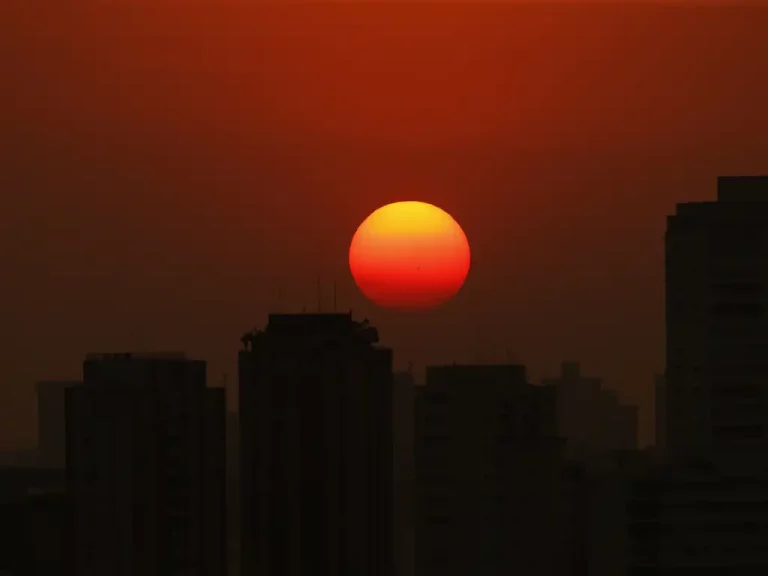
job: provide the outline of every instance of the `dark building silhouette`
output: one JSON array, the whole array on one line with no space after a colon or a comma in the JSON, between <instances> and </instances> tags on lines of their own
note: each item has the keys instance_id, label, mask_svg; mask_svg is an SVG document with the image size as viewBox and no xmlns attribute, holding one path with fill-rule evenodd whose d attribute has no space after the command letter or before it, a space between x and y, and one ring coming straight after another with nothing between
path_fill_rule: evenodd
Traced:
<instances>
[{"instance_id":1,"label":"dark building silhouette","mask_svg":"<svg viewBox=\"0 0 768 576\"><path fill-rule=\"evenodd\" d=\"M415 382L410 372L395 373L393 385L394 485L394 544L396 576L413 576L413 556L414 520L413 516L415 471L414 440L414 406Z\"/></svg>"},{"instance_id":2,"label":"dark building silhouette","mask_svg":"<svg viewBox=\"0 0 768 576\"><path fill-rule=\"evenodd\" d=\"M656 574L709 574L750 575L768 572L768 549L765 545L766 507L768 500L768 465L765 458L768 447L768 367L765 353L768 334L768 177L719 177L717 201L679 204L674 215L668 217L666 238L666 303L667 359L666 372L657 391L658 430L663 432L664 467L655 477L657 519Z\"/></svg>"},{"instance_id":3,"label":"dark building silhouette","mask_svg":"<svg viewBox=\"0 0 768 576\"><path fill-rule=\"evenodd\" d=\"M589 481L585 466L581 463L570 461L563 467L561 485L562 497L562 550L557 552L562 553L563 563L562 576L589 576L589 552L590 538L586 528L589 524L590 513L589 506Z\"/></svg>"},{"instance_id":4,"label":"dark building silhouette","mask_svg":"<svg viewBox=\"0 0 768 576\"><path fill-rule=\"evenodd\" d=\"M79 385L79 381L41 381L36 384L38 420L38 458L40 465L52 468L64 468L66 456L65 427L65 389Z\"/></svg>"},{"instance_id":5,"label":"dark building silhouette","mask_svg":"<svg viewBox=\"0 0 768 576\"><path fill-rule=\"evenodd\" d=\"M206 362L189 360L180 354L106 354L89 356L83 364L83 385L66 389L67 457L67 485L73 508L74 566L76 576L219 576L226 573L225 450L225 390L206 388Z\"/></svg>"},{"instance_id":6,"label":"dark building silhouette","mask_svg":"<svg viewBox=\"0 0 768 576\"><path fill-rule=\"evenodd\" d=\"M766 357L768 336L768 176L755 177L722 177L718 179L718 201L678 204L675 214L668 217L666 237L666 357L665 415L666 453L669 458L717 460L729 470L738 465L765 470L764 458L754 458L755 453L764 454L768 448L768 363Z\"/></svg>"},{"instance_id":7,"label":"dark building silhouette","mask_svg":"<svg viewBox=\"0 0 768 576\"><path fill-rule=\"evenodd\" d=\"M657 374L654 380L654 434L655 438L654 447L655 454L657 462L664 462L666 453L666 425L667 421L666 412L666 383L663 375Z\"/></svg>"},{"instance_id":8,"label":"dark building silhouette","mask_svg":"<svg viewBox=\"0 0 768 576\"><path fill-rule=\"evenodd\" d=\"M63 470L53 470L38 468L0 468L0 575L27 576L69 576L71 567L70 555L71 549L69 522L70 516L69 503L65 493L65 475Z\"/></svg>"},{"instance_id":9,"label":"dark building silhouette","mask_svg":"<svg viewBox=\"0 0 768 576\"><path fill-rule=\"evenodd\" d=\"M584 530L588 539L587 553L590 576L611 576L657 574L723 574L742 576L765 574L768 569L768 551L765 546L765 511L768 495L765 486L765 476L749 476L716 468L705 462L652 466L652 454L636 451L632 453L614 453L614 468L604 467L589 478L587 502L589 512Z\"/></svg>"},{"instance_id":10,"label":"dark building silhouette","mask_svg":"<svg viewBox=\"0 0 768 576\"><path fill-rule=\"evenodd\" d=\"M235 412L228 412L226 418L226 451L227 473L227 505L228 547L228 572L234 576L240 576L240 530L241 514L240 491L240 449L239 445L240 439L239 414Z\"/></svg>"},{"instance_id":11,"label":"dark building silhouette","mask_svg":"<svg viewBox=\"0 0 768 576\"><path fill-rule=\"evenodd\" d=\"M619 576L633 574L657 574L658 536L659 519L656 493L653 483L653 452L644 450L620 450L605 454L586 471L586 514L581 528L586 544L586 557L589 576Z\"/></svg>"},{"instance_id":12,"label":"dark building silhouette","mask_svg":"<svg viewBox=\"0 0 768 576\"><path fill-rule=\"evenodd\" d=\"M557 436L567 439L566 454L568 459L590 464L615 450L631 450L637 448L638 434L638 407L620 403L615 392L602 388L602 378L583 376L578 362L564 362L561 366L561 374L557 377L543 379L541 384L555 388L557 413Z\"/></svg>"},{"instance_id":13,"label":"dark building silhouette","mask_svg":"<svg viewBox=\"0 0 768 576\"><path fill-rule=\"evenodd\" d=\"M666 466L654 479L655 504L645 509L656 513L653 526L658 539L655 548L655 568L662 574L728 574L749 576L768 573L768 549L765 544L766 507L768 503L765 474L747 475L699 462L695 464Z\"/></svg>"},{"instance_id":14,"label":"dark building silhouette","mask_svg":"<svg viewBox=\"0 0 768 576\"><path fill-rule=\"evenodd\" d=\"M512 365L454 366L427 367L426 385L416 388L416 408L415 429L417 508L415 543L415 573L422 576L529 574L548 575L562 574L570 560L563 552L567 533L562 529L566 512L562 504L562 442L556 435L554 388L529 385L524 367Z\"/></svg>"},{"instance_id":15,"label":"dark building silhouette","mask_svg":"<svg viewBox=\"0 0 768 576\"><path fill-rule=\"evenodd\" d=\"M20 450L0 452L0 467L18 467L16 468L40 467L38 452L37 448Z\"/></svg>"},{"instance_id":16,"label":"dark building silhouette","mask_svg":"<svg viewBox=\"0 0 768 576\"><path fill-rule=\"evenodd\" d=\"M241 435L242 553L242 573L275 576L331 576L339 574L364 574L368 576L391 576L393 572L393 541L392 351L376 346L378 332L366 322L355 322L350 314L270 314L266 328L243 336L246 349L239 353Z\"/></svg>"}]
</instances>

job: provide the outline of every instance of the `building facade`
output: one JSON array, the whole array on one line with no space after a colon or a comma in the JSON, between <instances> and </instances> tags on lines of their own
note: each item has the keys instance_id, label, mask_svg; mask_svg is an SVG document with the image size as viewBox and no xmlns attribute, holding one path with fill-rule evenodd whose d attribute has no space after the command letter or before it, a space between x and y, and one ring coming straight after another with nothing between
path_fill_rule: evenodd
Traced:
<instances>
[{"instance_id":1,"label":"building facade","mask_svg":"<svg viewBox=\"0 0 768 576\"><path fill-rule=\"evenodd\" d=\"M553 388L528 385L524 367L511 365L451 366L427 367L426 385L416 389L415 445L416 465L415 573L421 576L497 575L518 573L547 575L562 574L567 555L550 553L565 547L561 503L562 443L555 435L555 398Z\"/></svg>"},{"instance_id":2,"label":"building facade","mask_svg":"<svg viewBox=\"0 0 768 576\"><path fill-rule=\"evenodd\" d=\"M73 509L74 563L76 576L217 576L226 572L225 445L225 390L206 388L206 363L187 359L180 355L106 354L89 356L84 363L83 384L66 390L67 464L67 486Z\"/></svg>"},{"instance_id":3,"label":"building facade","mask_svg":"<svg viewBox=\"0 0 768 576\"><path fill-rule=\"evenodd\" d=\"M0 574L24 576L71 576L71 541L69 501L65 492L65 475L62 469L24 468L0 468Z\"/></svg>"},{"instance_id":4,"label":"building facade","mask_svg":"<svg viewBox=\"0 0 768 576\"><path fill-rule=\"evenodd\" d=\"M654 379L654 449L657 462L660 463L664 462L666 454L666 425L667 421L666 410L666 384L664 374L657 374Z\"/></svg>"},{"instance_id":5,"label":"building facade","mask_svg":"<svg viewBox=\"0 0 768 576\"><path fill-rule=\"evenodd\" d=\"M768 177L723 177L718 179L718 201L679 204L674 215L668 217L665 240L666 260L666 317L665 448L668 458L716 460L728 468L740 465L764 468L763 459L751 457L768 449L768 317Z\"/></svg>"},{"instance_id":6,"label":"building facade","mask_svg":"<svg viewBox=\"0 0 768 576\"><path fill-rule=\"evenodd\" d=\"M764 545L768 515L768 465L764 459L768 444L768 310L768 176L718 178L717 201L679 204L674 215L668 217L665 243L667 358L661 401L664 410L657 410L657 430L663 432L664 467L657 483L658 507L656 561L659 574L703 573L758 574L768 571L768 552Z\"/></svg>"},{"instance_id":7,"label":"building facade","mask_svg":"<svg viewBox=\"0 0 768 576\"><path fill-rule=\"evenodd\" d=\"M393 383L394 489L393 497L394 527L394 537L396 576L413 576L414 572L413 562L414 528L413 522L415 466L414 453L414 405L415 383L411 373L403 372L395 374Z\"/></svg>"},{"instance_id":8,"label":"building facade","mask_svg":"<svg viewBox=\"0 0 768 576\"><path fill-rule=\"evenodd\" d=\"M377 346L378 332L365 322L355 322L350 314L270 314L266 328L243 336L245 347L239 357L242 496L242 573L275 576L329 576L337 574L365 574L371 576L392 576L394 568L393 549L393 508L392 351Z\"/></svg>"}]
</instances>

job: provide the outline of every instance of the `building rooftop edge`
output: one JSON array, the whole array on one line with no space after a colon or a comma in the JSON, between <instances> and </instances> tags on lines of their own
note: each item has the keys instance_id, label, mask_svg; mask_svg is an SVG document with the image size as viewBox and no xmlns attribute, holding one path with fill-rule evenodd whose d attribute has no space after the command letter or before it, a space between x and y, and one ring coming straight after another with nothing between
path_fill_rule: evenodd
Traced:
<instances>
[{"instance_id":1,"label":"building rooftop edge","mask_svg":"<svg viewBox=\"0 0 768 576\"><path fill-rule=\"evenodd\" d=\"M191 360L184 352L174 351L166 352L149 352L145 353L141 352L100 353L90 353L86 355L86 361L126 360Z\"/></svg>"}]
</instances>

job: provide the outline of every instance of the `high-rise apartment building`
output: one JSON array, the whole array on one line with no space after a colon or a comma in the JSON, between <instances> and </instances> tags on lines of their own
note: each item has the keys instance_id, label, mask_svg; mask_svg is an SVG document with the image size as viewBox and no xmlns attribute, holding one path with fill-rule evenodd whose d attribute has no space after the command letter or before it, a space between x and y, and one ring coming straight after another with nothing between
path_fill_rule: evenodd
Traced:
<instances>
[{"instance_id":1,"label":"high-rise apartment building","mask_svg":"<svg viewBox=\"0 0 768 576\"><path fill-rule=\"evenodd\" d=\"M416 388L415 446L416 452L416 506L415 573L421 576L445 576L521 574L553 575L562 573L566 555L552 552L563 548L561 489L562 443L556 436L554 388L529 385L524 367L512 365L452 365L427 368L426 385Z\"/></svg>"},{"instance_id":2,"label":"high-rise apartment building","mask_svg":"<svg viewBox=\"0 0 768 576\"><path fill-rule=\"evenodd\" d=\"M206 367L203 361L188 360L182 355L103 354L90 356L84 361L83 385L66 389L67 465L67 487L74 517L74 567L76 576L216 576L226 573L225 446L225 390L206 387Z\"/></svg>"},{"instance_id":3,"label":"high-rise apartment building","mask_svg":"<svg viewBox=\"0 0 768 576\"><path fill-rule=\"evenodd\" d=\"M768 286L768 177L722 177L718 179L717 201L679 204L674 215L668 217L666 237L666 310L665 439L667 456L672 459L723 460L730 468L739 464L764 467L762 458L751 457L768 449Z\"/></svg>"},{"instance_id":4,"label":"high-rise apartment building","mask_svg":"<svg viewBox=\"0 0 768 576\"><path fill-rule=\"evenodd\" d=\"M242 573L275 576L329 576L339 574L364 574L368 576L393 576L393 511L392 350L377 346L378 332L366 322L353 321L351 314L270 314L266 328L243 336L245 348L239 355L240 394L242 530Z\"/></svg>"},{"instance_id":5,"label":"high-rise apartment building","mask_svg":"<svg viewBox=\"0 0 768 576\"><path fill-rule=\"evenodd\" d=\"M768 177L719 177L717 201L679 204L674 215L668 217L666 239L666 374L657 380L657 439L662 449L664 466L655 483L656 503L644 507L658 512L650 526L657 536L654 553L655 566L645 565L641 573L678 574L760 574L768 571L768 550L763 543L765 538L768 466L764 460L768 443L768 243Z\"/></svg>"}]
</instances>

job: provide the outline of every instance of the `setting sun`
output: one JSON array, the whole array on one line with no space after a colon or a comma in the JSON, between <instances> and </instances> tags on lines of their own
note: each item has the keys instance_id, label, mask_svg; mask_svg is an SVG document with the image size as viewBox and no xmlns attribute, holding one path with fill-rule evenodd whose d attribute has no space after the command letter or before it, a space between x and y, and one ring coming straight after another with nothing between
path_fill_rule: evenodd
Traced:
<instances>
[{"instance_id":1,"label":"setting sun","mask_svg":"<svg viewBox=\"0 0 768 576\"><path fill-rule=\"evenodd\" d=\"M366 218L354 234L349 251L349 266L355 282L366 297L382 307L407 309L428 308L439 306L454 297L462 287L470 269L470 250L468 241L461 227L448 213L437 207L423 202L408 201L389 204L375 211Z\"/></svg>"}]
</instances>

